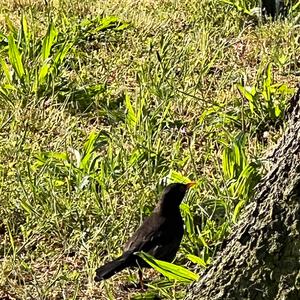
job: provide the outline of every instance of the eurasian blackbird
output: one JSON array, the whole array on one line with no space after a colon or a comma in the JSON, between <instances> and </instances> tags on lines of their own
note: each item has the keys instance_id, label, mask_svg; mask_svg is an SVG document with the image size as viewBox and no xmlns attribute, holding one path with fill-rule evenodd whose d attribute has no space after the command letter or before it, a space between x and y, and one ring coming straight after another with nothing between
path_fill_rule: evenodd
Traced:
<instances>
[{"instance_id":1,"label":"eurasian blackbird","mask_svg":"<svg viewBox=\"0 0 300 300\"><path fill-rule=\"evenodd\" d=\"M179 206L183 199L187 190L196 183L191 182L186 184L180 183L173 183L167 186L164 190L159 201L156 206L152 214L144 220L142 224L128 241L125 246L123 254L119 258L107 263L96 270L95 281L99 281L110 278L110 277L128 267L151 267L142 259L136 255L136 252L143 251L150 254L157 259L170 262L174 259L183 236L183 221L180 213ZM139 274L141 279L141 271Z\"/></svg>"}]
</instances>

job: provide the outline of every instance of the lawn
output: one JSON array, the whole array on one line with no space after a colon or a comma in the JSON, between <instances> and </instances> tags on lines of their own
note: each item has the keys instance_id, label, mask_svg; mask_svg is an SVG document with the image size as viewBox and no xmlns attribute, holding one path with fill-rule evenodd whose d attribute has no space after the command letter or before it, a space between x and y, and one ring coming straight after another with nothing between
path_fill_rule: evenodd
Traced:
<instances>
[{"instance_id":1,"label":"lawn","mask_svg":"<svg viewBox=\"0 0 300 300\"><path fill-rule=\"evenodd\" d=\"M168 183L189 179L197 182L197 186L189 193L181 207L185 225L185 235L174 263L198 274L215 259L217 251L226 236L231 232L254 192L256 184L269 167L265 159L284 128L285 110L299 80L300 55L299 4L291 8L287 18L273 21L258 16L251 9L257 7L259 1L182 0L32 1L0 0L0 201L0 299L182 299L188 286L185 282L171 280L150 269L145 272L149 287L145 293L133 286L138 281L137 272L127 270L102 283L94 283L94 274L97 267L121 254L123 245L145 217L150 214L164 185ZM237 7L225 2L240 3Z\"/></svg>"}]
</instances>

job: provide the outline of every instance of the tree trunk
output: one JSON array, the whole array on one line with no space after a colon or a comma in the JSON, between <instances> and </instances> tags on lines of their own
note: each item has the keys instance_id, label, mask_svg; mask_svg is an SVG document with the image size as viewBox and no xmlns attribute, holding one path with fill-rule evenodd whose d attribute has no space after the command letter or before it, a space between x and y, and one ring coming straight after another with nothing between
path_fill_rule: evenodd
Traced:
<instances>
[{"instance_id":1,"label":"tree trunk","mask_svg":"<svg viewBox=\"0 0 300 300\"><path fill-rule=\"evenodd\" d=\"M272 162L272 168L259 184L256 189L256 195L249 205L245 208L245 212L236 228L223 247L213 265L208 268L202 275L200 280L191 287L186 300L224 299L279 300L300 300L300 151L300 87L291 100L288 115L287 130L269 157Z\"/></svg>"}]
</instances>

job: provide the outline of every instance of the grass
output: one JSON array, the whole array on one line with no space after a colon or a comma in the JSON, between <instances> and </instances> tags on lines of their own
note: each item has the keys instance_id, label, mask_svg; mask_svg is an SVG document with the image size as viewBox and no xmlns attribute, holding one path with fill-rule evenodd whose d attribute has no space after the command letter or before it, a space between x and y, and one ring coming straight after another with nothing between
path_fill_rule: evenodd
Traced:
<instances>
[{"instance_id":1,"label":"grass","mask_svg":"<svg viewBox=\"0 0 300 300\"><path fill-rule=\"evenodd\" d=\"M201 275L201 270L214 260L217 249L238 220L247 202L251 200L255 184L267 169L261 159L265 151L275 143L284 123L284 111L299 77L299 8L294 9L286 20L262 20L248 13L258 3L250 1L240 9L223 1L116 1L0 1L0 142L0 202L0 296L21 299L127 299L183 298L186 290L186 284L160 277L152 270L145 272L150 279L148 291L144 294L123 285L138 281L134 272L125 271L98 285L93 280L95 268L121 253L122 246L146 215L150 213L163 186L168 181L180 181L187 177L198 182L182 206L186 233L175 263Z\"/></svg>"}]
</instances>

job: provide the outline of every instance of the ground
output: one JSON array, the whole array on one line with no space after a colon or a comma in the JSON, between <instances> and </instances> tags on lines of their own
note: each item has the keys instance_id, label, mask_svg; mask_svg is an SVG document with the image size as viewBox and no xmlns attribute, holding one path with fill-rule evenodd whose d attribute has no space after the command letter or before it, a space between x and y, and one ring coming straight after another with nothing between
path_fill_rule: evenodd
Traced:
<instances>
[{"instance_id":1,"label":"ground","mask_svg":"<svg viewBox=\"0 0 300 300\"><path fill-rule=\"evenodd\" d=\"M197 187L188 195L182 207L186 233L175 263L201 274L201 266L191 262L191 254L200 258L204 266L210 263L223 239L232 229L245 203L251 200L254 186L267 169L262 158L276 141L284 125L284 111L299 79L299 6L291 9L287 18L271 22L247 11L258 6L258 1L230 1L240 4L240 9L224 1L171 1L117 1L0 1L0 141L0 199L0 296L4 299L128 299L143 297L179 299L186 293L186 284L165 280L154 271L147 271L146 275L150 280L147 292L125 286L138 280L135 272L125 271L98 285L93 280L96 267L119 255L125 242L140 223L151 211L164 184L169 181L182 181L187 178L197 181Z\"/></svg>"}]
</instances>

